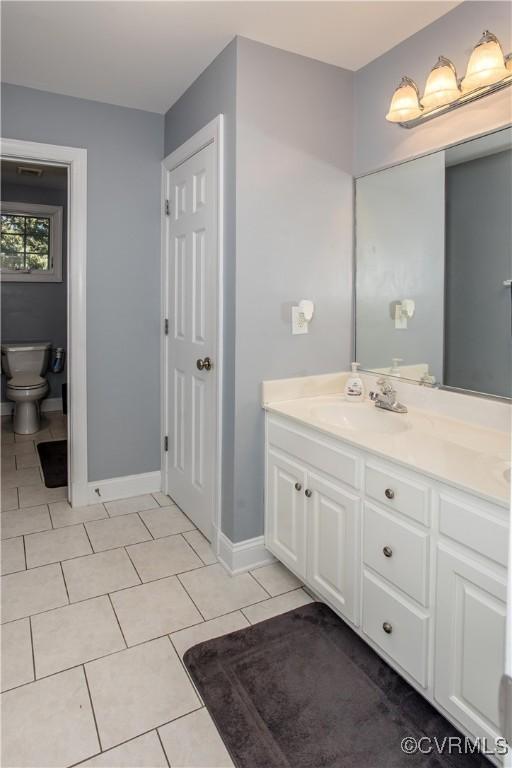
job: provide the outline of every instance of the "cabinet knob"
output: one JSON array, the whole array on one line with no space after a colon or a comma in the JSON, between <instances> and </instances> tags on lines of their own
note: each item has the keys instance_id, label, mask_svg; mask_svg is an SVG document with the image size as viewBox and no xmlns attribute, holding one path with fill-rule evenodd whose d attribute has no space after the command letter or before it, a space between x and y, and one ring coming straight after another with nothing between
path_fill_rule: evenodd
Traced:
<instances>
[{"instance_id":1,"label":"cabinet knob","mask_svg":"<svg viewBox=\"0 0 512 768\"><path fill-rule=\"evenodd\" d=\"M387 546L384 546L382 551L383 551L384 556L388 558L392 557L393 551L391 547L386 545Z\"/></svg>"},{"instance_id":2,"label":"cabinet knob","mask_svg":"<svg viewBox=\"0 0 512 768\"><path fill-rule=\"evenodd\" d=\"M391 634L393 629L391 624L388 622L384 622L382 626L383 629L385 633L390 634Z\"/></svg>"},{"instance_id":3,"label":"cabinet knob","mask_svg":"<svg viewBox=\"0 0 512 768\"><path fill-rule=\"evenodd\" d=\"M385 490L385 494L386 498L391 500L394 498L395 494L395 493L392 489L388 488Z\"/></svg>"},{"instance_id":4,"label":"cabinet knob","mask_svg":"<svg viewBox=\"0 0 512 768\"><path fill-rule=\"evenodd\" d=\"M305 492L306 497L309 498L312 496L312 491L310 489L306 489Z\"/></svg>"},{"instance_id":5,"label":"cabinet knob","mask_svg":"<svg viewBox=\"0 0 512 768\"><path fill-rule=\"evenodd\" d=\"M295 485L296 492L297 491L301 491L302 487L302 484L300 482L296 482Z\"/></svg>"}]
</instances>

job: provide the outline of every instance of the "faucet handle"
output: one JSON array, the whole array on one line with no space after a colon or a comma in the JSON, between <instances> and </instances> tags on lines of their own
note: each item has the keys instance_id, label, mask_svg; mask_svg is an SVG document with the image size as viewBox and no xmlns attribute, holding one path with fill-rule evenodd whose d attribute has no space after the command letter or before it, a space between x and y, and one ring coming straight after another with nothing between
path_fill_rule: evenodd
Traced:
<instances>
[{"instance_id":1,"label":"faucet handle","mask_svg":"<svg viewBox=\"0 0 512 768\"><path fill-rule=\"evenodd\" d=\"M384 377L378 378L377 385L381 388L383 395L389 395L395 392L395 391L391 383Z\"/></svg>"}]
</instances>

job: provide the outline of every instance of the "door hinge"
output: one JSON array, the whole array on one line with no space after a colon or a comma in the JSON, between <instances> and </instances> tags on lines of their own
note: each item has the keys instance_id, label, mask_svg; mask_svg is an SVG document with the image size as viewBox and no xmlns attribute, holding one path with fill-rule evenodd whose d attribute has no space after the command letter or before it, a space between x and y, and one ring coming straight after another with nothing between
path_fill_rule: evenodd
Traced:
<instances>
[{"instance_id":1,"label":"door hinge","mask_svg":"<svg viewBox=\"0 0 512 768\"><path fill-rule=\"evenodd\" d=\"M164 331L165 335L168 335L169 331L169 321L166 317L164 320Z\"/></svg>"},{"instance_id":2,"label":"door hinge","mask_svg":"<svg viewBox=\"0 0 512 768\"><path fill-rule=\"evenodd\" d=\"M170 215L170 203L169 199L166 199L165 204L165 213L166 215Z\"/></svg>"},{"instance_id":3,"label":"door hinge","mask_svg":"<svg viewBox=\"0 0 512 768\"><path fill-rule=\"evenodd\" d=\"M167 452L168 450L168 436L165 436L164 439L164 451Z\"/></svg>"}]
</instances>

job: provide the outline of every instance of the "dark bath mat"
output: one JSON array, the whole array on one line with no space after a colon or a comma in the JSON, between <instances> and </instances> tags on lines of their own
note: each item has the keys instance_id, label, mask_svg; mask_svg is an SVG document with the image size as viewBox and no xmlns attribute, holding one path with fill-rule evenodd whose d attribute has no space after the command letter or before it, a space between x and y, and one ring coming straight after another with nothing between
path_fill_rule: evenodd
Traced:
<instances>
[{"instance_id":1,"label":"dark bath mat","mask_svg":"<svg viewBox=\"0 0 512 768\"><path fill-rule=\"evenodd\" d=\"M461 736L459 732L323 603L313 603L249 628L197 645L186 652L184 660L226 745L237 768L390 768L491 767L483 755L405 754L401 749L401 740L408 736L415 738Z\"/></svg>"},{"instance_id":2,"label":"dark bath mat","mask_svg":"<svg viewBox=\"0 0 512 768\"><path fill-rule=\"evenodd\" d=\"M67 440L57 440L59 441L44 442L38 443L37 446L41 463L45 486L49 488L54 488L67 486L68 482L67 459Z\"/></svg>"}]
</instances>

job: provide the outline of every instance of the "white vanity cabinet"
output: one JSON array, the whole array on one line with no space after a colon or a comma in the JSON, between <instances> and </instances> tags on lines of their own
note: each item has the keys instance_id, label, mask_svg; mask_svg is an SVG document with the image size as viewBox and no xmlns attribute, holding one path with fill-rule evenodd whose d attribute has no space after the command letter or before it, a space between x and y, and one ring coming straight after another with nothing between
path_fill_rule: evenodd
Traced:
<instances>
[{"instance_id":1,"label":"white vanity cabinet","mask_svg":"<svg viewBox=\"0 0 512 768\"><path fill-rule=\"evenodd\" d=\"M485 737L491 745L498 734L498 686L504 670L508 510L364 450L279 414L266 412L266 488L265 543L268 549L346 620L379 653L461 730L471 737Z\"/></svg>"}]
</instances>

